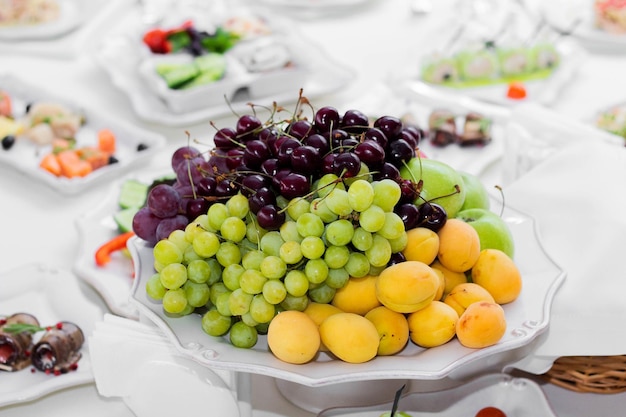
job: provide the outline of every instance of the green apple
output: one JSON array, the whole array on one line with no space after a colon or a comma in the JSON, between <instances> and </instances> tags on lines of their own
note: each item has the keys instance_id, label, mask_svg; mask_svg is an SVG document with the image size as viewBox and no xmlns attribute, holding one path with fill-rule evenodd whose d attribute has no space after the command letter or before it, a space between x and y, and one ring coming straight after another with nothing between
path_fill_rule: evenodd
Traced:
<instances>
[{"instance_id":1,"label":"green apple","mask_svg":"<svg viewBox=\"0 0 626 417\"><path fill-rule=\"evenodd\" d=\"M406 413L407 412L398 411L394 413L394 417L412 417L412 416ZM379 417L389 417L391 416L391 412L386 412L380 415L382 416Z\"/></svg>"},{"instance_id":2,"label":"green apple","mask_svg":"<svg viewBox=\"0 0 626 417\"><path fill-rule=\"evenodd\" d=\"M456 217L470 224L477 232L479 236L481 250L489 248L501 250L512 258L514 255L514 242L512 234L506 222L497 214L487 209L479 208L474 208L461 211L457 213Z\"/></svg>"},{"instance_id":3,"label":"green apple","mask_svg":"<svg viewBox=\"0 0 626 417\"><path fill-rule=\"evenodd\" d=\"M423 186L420 198L414 202L419 205L425 201L430 201L441 205L446 211L448 218L455 217L462 206L466 195L466 188L460 173L446 163L432 159L415 157L408 162L406 166L402 167L400 171L401 176L405 179L410 179L417 182L421 179L423 182Z\"/></svg>"},{"instance_id":4,"label":"green apple","mask_svg":"<svg viewBox=\"0 0 626 417\"><path fill-rule=\"evenodd\" d=\"M464 210L474 208L490 209L490 199L486 188L480 179L476 175L463 171L459 171L465 185L466 194L464 202L460 210Z\"/></svg>"}]
</instances>

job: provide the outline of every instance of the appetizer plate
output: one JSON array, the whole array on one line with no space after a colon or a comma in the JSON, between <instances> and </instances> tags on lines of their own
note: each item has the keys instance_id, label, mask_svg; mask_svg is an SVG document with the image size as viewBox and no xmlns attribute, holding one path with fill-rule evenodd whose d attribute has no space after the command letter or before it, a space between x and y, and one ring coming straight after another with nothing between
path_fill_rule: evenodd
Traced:
<instances>
[{"instance_id":1,"label":"appetizer plate","mask_svg":"<svg viewBox=\"0 0 626 417\"><path fill-rule=\"evenodd\" d=\"M254 3L263 5L278 9L283 13L288 13L303 17L307 17L314 18L339 14L346 13L353 13L362 7L373 1L371 0L262 0Z\"/></svg>"},{"instance_id":2,"label":"appetizer plate","mask_svg":"<svg viewBox=\"0 0 626 417\"><path fill-rule=\"evenodd\" d=\"M37 317L42 326L51 325L63 320L74 322L81 328L85 336L85 343L81 349L82 357L79 361L77 370L57 376L49 375L39 371L32 373L31 366L15 372L1 372L3 382L0 386L0 406L33 400L49 393L75 386L92 382L93 378L87 340L94 328L96 322L102 318L103 312L100 308L89 301L82 292L75 277L70 272L33 264L0 274L0 305L2 305L2 313L8 315L19 312L27 312Z\"/></svg>"},{"instance_id":3,"label":"appetizer plate","mask_svg":"<svg viewBox=\"0 0 626 417\"><path fill-rule=\"evenodd\" d=\"M0 25L0 40L7 41L37 40L57 37L65 34L75 29L83 23L84 19L89 17L85 13L86 8L81 0L56 0L59 6L59 15L56 19L45 22L33 24Z\"/></svg>"},{"instance_id":4,"label":"appetizer plate","mask_svg":"<svg viewBox=\"0 0 626 417\"><path fill-rule=\"evenodd\" d=\"M257 345L251 349L242 349L232 346L227 338L209 337L201 328L201 315L194 314L180 318L165 315L161 303L147 297L145 289L146 282L154 274L152 248L139 238L132 238L129 245L137 274L131 291L131 302L136 305L142 316L154 322L168 336L179 351L207 366L234 371L257 373L309 386L321 386L334 383L386 379L409 379L432 380L472 372L484 372L489 367L503 367L507 361L513 362L523 356L530 343L547 329L550 319L550 308L555 294L565 277L565 273L545 252L538 237L534 220L526 215L508 207L504 209L503 218L509 225L516 243L516 262L519 266L524 280L524 288L519 298L514 302L504 306L507 319L507 332L498 344L482 349L469 349L462 346L456 339L442 346L431 349L424 349L410 343L398 356L378 357L366 363L351 364L338 361L323 353L310 363L302 365L288 364L277 359L268 351L266 336L260 336Z\"/></svg>"},{"instance_id":5,"label":"appetizer plate","mask_svg":"<svg viewBox=\"0 0 626 417\"><path fill-rule=\"evenodd\" d=\"M85 117L85 122L78 131L76 138L77 146L95 144L98 130L108 128L115 134L117 145L115 155L119 162L102 167L84 177L68 178L55 176L39 167L41 157L50 150L50 145L42 148L26 138L19 137L14 146L8 150L0 149L0 163L6 164L63 194L77 194L94 186L108 181L122 173L141 165L154 155L165 143L165 138L161 135L107 117L80 104L63 99L33 86L11 75L0 75L0 89L11 95L15 118L19 119L23 115L28 104L44 102L61 104ZM138 150L139 145L147 146L145 150Z\"/></svg>"},{"instance_id":6,"label":"appetizer plate","mask_svg":"<svg viewBox=\"0 0 626 417\"><path fill-rule=\"evenodd\" d=\"M522 101L534 101L548 106L557 98L559 93L571 81L587 54L582 48L575 43L567 40L558 41L555 46L561 58L561 62L558 68L548 77L544 79L528 81L524 83L527 95L524 100L511 99L507 97L508 84L504 83L498 83L491 85L462 88L454 88L427 82L421 79L420 74L422 63L428 56L417 56L409 61L397 71L391 74L389 82L399 88L403 87L408 88L419 88L424 85L430 88L423 90L447 96L451 101L460 96L468 97L492 104L511 107Z\"/></svg>"},{"instance_id":7,"label":"appetizer plate","mask_svg":"<svg viewBox=\"0 0 626 417\"><path fill-rule=\"evenodd\" d=\"M96 53L95 60L108 74L114 86L127 95L137 116L145 121L168 126L187 126L205 121L219 116L248 111L250 102L263 106L271 107L273 102L284 103L297 101L300 87L306 96L311 98L336 91L346 85L353 77L352 71L329 59L320 47L310 41L302 39L294 34L287 34L290 43L302 54L306 54L306 73L303 80L293 91L281 89L264 88L262 83L251 82L249 87L227 92L232 95L228 103L225 98L218 103L193 107L177 103L178 112L172 109L155 88L154 84L141 69L145 59L145 54L138 44L138 37L134 34L125 33L114 37L107 38ZM280 80L273 80L267 77L259 80L267 79L270 85L278 86Z\"/></svg>"},{"instance_id":8,"label":"appetizer plate","mask_svg":"<svg viewBox=\"0 0 626 417\"><path fill-rule=\"evenodd\" d=\"M444 415L448 417L465 417L474 416L482 409L488 407L495 407L504 412L507 417L520 417L532 415L547 417L556 417L546 397L538 384L530 379L513 377L505 374L489 374L472 380L467 383L455 388L427 393L421 393L415 392L404 394L399 401L398 410L405 412L412 417L423 417L437 415ZM389 402L369 407L338 407L326 409L319 413L316 417L379 417L386 412L390 412L394 402Z\"/></svg>"}]
</instances>

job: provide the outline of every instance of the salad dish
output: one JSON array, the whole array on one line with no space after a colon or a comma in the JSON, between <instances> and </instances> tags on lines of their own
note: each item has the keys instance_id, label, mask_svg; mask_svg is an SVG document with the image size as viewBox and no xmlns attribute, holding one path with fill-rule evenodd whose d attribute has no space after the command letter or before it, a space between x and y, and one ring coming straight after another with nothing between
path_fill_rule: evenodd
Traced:
<instances>
[{"instance_id":1,"label":"salad dish","mask_svg":"<svg viewBox=\"0 0 626 417\"><path fill-rule=\"evenodd\" d=\"M302 365L287 363L279 360L269 352L266 337L260 334L257 344L249 349L242 349L232 346L227 337L212 337L204 333L200 324L202 316L195 313L182 317L175 317L165 313L160 302L149 297L146 292L146 283L154 273L153 247L139 238L130 238L129 245L136 273L131 292L131 301L139 311L141 316L152 321L168 336L179 351L205 365L219 369L262 374L310 386L320 386L334 383L381 379L398 379L405 378L426 380L439 379L472 369L490 366L503 367L505 361L514 361L517 356L525 355L522 351L547 329L549 322L549 311L554 296L565 276L564 272L545 253L537 236L533 219L507 206L504 210L503 218L510 227L516 246L516 262L524 279L525 287L517 302L504 306L507 322L506 332L498 343L482 349L470 349L453 340L444 345L429 349L420 348L416 345L407 345L404 350L393 356L381 356L364 363L350 364L338 362L322 351L314 361Z\"/></svg>"},{"instance_id":2,"label":"salad dish","mask_svg":"<svg viewBox=\"0 0 626 417\"><path fill-rule=\"evenodd\" d=\"M47 39L61 36L75 29L82 23L85 16L84 11L85 7L79 0L25 0L20 2L3 2L0 6L0 40L13 41Z\"/></svg>"},{"instance_id":3,"label":"salad dish","mask_svg":"<svg viewBox=\"0 0 626 417\"><path fill-rule=\"evenodd\" d=\"M28 363L21 363L17 367L5 362L0 371L5 382L0 386L0 406L31 400L58 390L91 382L93 378L88 348L87 337L92 331L96 321L100 319L103 313L101 309L86 299L73 275L67 272L38 265L29 265L4 273L0 277L3 289L0 299L4 312L11 312L7 317L3 317L0 333L0 342L3 352L19 347L21 343L31 344ZM16 335L11 326L23 326ZM20 341L16 346L12 340ZM69 298L73 303L66 303ZM28 335L29 341L23 340Z\"/></svg>"},{"instance_id":4,"label":"salad dish","mask_svg":"<svg viewBox=\"0 0 626 417\"><path fill-rule=\"evenodd\" d=\"M338 90L350 80L350 72L328 59L319 47L294 32L284 32L286 24L243 12L211 24L178 18L148 30L135 28L106 40L97 54L97 61L109 75L114 85L127 94L137 115L146 121L173 126L183 126L246 108L251 101L260 105L271 105L271 101L295 101L301 87L310 97Z\"/></svg>"},{"instance_id":5,"label":"salad dish","mask_svg":"<svg viewBox=\"0 0 626 417\"><path fill-rule=\"evenodd\" d=\"M110 179L148 159L165 144L165 137L105 117L77 103L64 100L31 85L13 76L3 74L0 78L0 98L2 109L0 113L0 138L2 142L0 161L18 170L63 194L75 194Z\"/></svg>"},{"instance_id":6,"label":"salad dish","mask_svg":"<svg viewBox=\"0 0 626 417\"><path fill-rule=\"evenodd\" d=\"M505 374L489 374L474 379L463 385L458 387L430 393L410 392L401 396L397 406L398 416L407 417L422 417L438 414L454 417L479 416L496 416L519 417L527 415L539 415L547 417L556 417L540 386L535 382L529 379L512 377ZM386 403L368 407L334 407L319 412L318 417L379 417L384 414L388 415L394 403L390 401ZM492 414L487 413L488 409ZM482 409L484 414L480 414Z\"/></svg>"}]
</instances>

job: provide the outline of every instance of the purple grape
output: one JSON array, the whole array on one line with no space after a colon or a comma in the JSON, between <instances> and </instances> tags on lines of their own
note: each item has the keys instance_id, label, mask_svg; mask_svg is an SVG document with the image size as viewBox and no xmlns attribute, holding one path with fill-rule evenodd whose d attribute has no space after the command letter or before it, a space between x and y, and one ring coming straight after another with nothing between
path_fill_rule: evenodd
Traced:
<instances>
[{"instance_id":1,"label":"purple grape","mask_svg":"<svg viewBox=\"0 0 626 417\"><path fill-rule=\"evenodd\" d=\"M171 185L165 184L159 184L151 189L148 195L146 205L154 215L160 218L174 217L178 212L181 198L178 192Z\"/></svg>"},{"instance_id":2,"label":"purple grape","mask_svg":"<svg viewBox=\"0 0 626 417\"><path fill-rule=\"evenodd\" d=\"M213 139L215 147L218 149L227 150L236 147L238 143L237 134L236 129L226 127L218 130L215 134Z\"/></svg>"},{"instance_id":3,"label":"purple grape","mask_svg":"<svg viewBox=\"0 0 626 417\"><path fill-rule=\"evenodd\" d=\"M278 230L285 220L285 214L279 210L279 208L275 205L265 205L256 213L259 226L267 230Z\"/></svg>"},{"instance_id":4,"label":"purple grape","mask_svg":"<svg viewBox=\"0 0 626 417\"><path fill-rule=\"evenodd\" d=\"M201 153L197 148L190 146L183 146L174 151L171 158L171 166L174 171L177 171L178 167L181 162L190 160L202 155Z\"/></svg>"},{"instance_id":5,"label":"purple grape","mask_svg":"<svg viewBox=\"0 0 626 417\"><path fill-rule=\"evenodd\" d=\"M383 147L377 142L373 140L364 140L355 147L354 152L359 158L361 162L363 162L372 170L383 165L385 161L385 151Z\"/></svg>"},{"instance_id":6,"label":"purple grape","mask_svg":"<svg viewBox=\"0 0 626 417\"><path fill-rule=\"evenodd\" d=\"M156 232L157 228L162 219L154 215L148 207L142 207L134 216L132 222L132 228L134 233L140 238L147 242L148 244L153 245L157 243Z\"/></svg>"},{"instance_id":7,"label":"purple grape","mask_svg":"<svg viewBox=\"0 0 626 417\"><path fill-rule=\"evenodd\" d=\"M318 109L315 115L313 124L318 133L324 133L329 132L336 128L340 125L340 117L338 112L336 108L329 106Z\"/></svg>"},{"instance_id":8,"label":"purple grape","mask_svg":"<svg viewBox=\"0 0 626 417\"><path fill-rule=\"evenodd\" d=\"M318 170L322 160L320 153L316 148L307 145L303 145L294 149L291 154L291 166L294 171L304 174L313 174L317 170Z\"/></svg>"},{"instance_id":9,"label":"purple grape","mask_svg":"<svg viewBox=\"0 0 626 417\"><path fill-rule=\"evenodd\" d=\"M206 175L210 170L210 164L205 160L203 156L197 156L188 160L184 160L176 167L175 171L177 179L181 184L186 185L194 184Z\"/></svg>"},{"instance_id":10,"label":"purple grape","mask_svg":"<svg viewBox=\"0 0 626 417\"><path fill-rule=\"evenodd\" d=\"M310 188L310 183L307 177L303 175L298 173L293 172L284 176L280 181L280 193L288 199L292 199L296 197L300 197L305 195L309 192Z\"/></svg>"},{"instance_id":11,"label":"purple grape","mask_svg":"<svg viewBox=\"0 0 626 417\"><path fill-rule=\"evenodd\" d=\"M186 205L185 209L186 217L189 221L194 221L199 215L206 214L208 210L211 203L205 199L201 197L193 199L186 199Z\"/></svg>"},{"instance_id":12,"label":"purple grape","mask_svg":"<svg viewBox=\"0 0 626 417\"><path fill-rule=\"evenodd\" d=\"M276 205L276 196L270 188L264 187L259 189L253 194L248 198L250 209L255 215L263 207L269 205Z\"/></svg>"},{"instance_id":13,"label":"purple grape","mask_svg":"<svg viewBox=\"0 0 626 417\"><path fill-rule=\"evenodd\" d=\"M340 124L341 128L352 134L359 134L365 132L369 127L369 120L367 116L362 112L358 110L354 109L345 112L343 116Z\"/></svg>"},{"instance_id":14,"label":"purple grape","mask_svg":"<svg viewBox=\"0 0 626 417\"><path fill-rule=\"evenodd\" d=\"M415 204L407 203L398 205L394 208L394 212L401 218L405 226L405 230L409 230L417 226L420 214L419 208Z\"/></svg>"},{"instance_id":15,"label":"purple grape","mask_svg":"<svg viewBox=\"0 0 626 417\"><path fill-rule=\"evenodd\" d=\"M177 230L184 230L189 223L188 217L181 215L177 215L169 218L162 219L159 223L156 229L156 237L157 241L165 239L170 235L172 231Z\"/></svg>"},{"instance_id":16,"label":"purple grape","mask_svg":"<svg viewBox=\"0 0 626 417\"><path fill-rule=\"evenodd\" d=\"M356 176L359 172L361 168L361 162L359 158L356 154L352 153L339 153L335 158L333 162L334 172L335 174L344 178L348 178Z\"/></svg>"},{"instance_id":17,"label":"purple grape","mask_svg":"<svg viewBox=\"0 0 626 417\"><path fill-rule=\"evenodd\" d=\"M400 119L396 117L392 116L382 116L374 121L373 126L381 130L390 141L399 136L402 129L403 125Z\"/></svg>"}]
</instances>

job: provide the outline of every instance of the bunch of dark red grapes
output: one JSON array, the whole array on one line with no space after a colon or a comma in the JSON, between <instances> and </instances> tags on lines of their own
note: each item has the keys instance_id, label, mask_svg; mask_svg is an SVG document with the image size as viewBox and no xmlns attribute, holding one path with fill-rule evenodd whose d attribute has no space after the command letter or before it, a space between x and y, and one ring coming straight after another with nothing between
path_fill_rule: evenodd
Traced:
<instances>
[{"instance_id":1,"label":"bunch of dark red grapes","mask_svg":"<svg viewBox=\"0 0 626 417\"><path fill-rule=\"evenodd\" d=\"M313 120L298 118L277 123L272 120L264 123L255 115L241 115L234 128L227 127L219 129L214 136L214 147L207 155L193 146L184 146L173 152L171 164L177 179L172 185L160 184L153 188L149 194L146 207L138 212L134 219L134 231L138 236L152 244L168 236L173 230L182 229L201 214L205 214L212 202L225 200L239 192L248 198L250 211L255 214L259 225L268 230L277 230L286 219L278 201L281 197L287 200L310 195L315 181L326 174L332 173L343 179L358 177L369 178L373 181L391 179L401 184L402 196L395 209L405 223L405 229L422 226L438 229L445 223L446 212L435 203L414 204L419 195L419 182L401 177L399 169L416 155L418 145L425 132L417 126L404 124L400 119L392 116L381 116L372 123L364 113L358 110L348 110L342 116L335 107L325 106L314 112Z\"/></svg>"}]
</instances>

